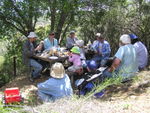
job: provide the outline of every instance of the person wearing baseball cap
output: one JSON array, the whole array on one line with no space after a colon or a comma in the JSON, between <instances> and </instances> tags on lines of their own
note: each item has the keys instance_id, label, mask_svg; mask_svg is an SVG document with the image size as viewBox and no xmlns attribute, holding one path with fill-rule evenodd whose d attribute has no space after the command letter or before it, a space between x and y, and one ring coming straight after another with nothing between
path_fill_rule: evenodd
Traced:
<instances>
[{"instance_id":1,"label":"person wearing baseball cap","mask_svg":"<svg viewBox=\"0 0 150 113\"><path fill-rule=\"evenodd\" d=\"M70 49L76 44L76 42L78 39L75 34L75 31L70 31L70 33L69 37L67 37L66 41L66 45L67 49L71 50Z\"/></svg>"},{"instance_id":2,"label":"person wearing baseball cap","mask_svg":"<svg viewBox=\"0 0 150 113\"><path fill-rule=\"evenodd\" d=\"M35 32L30 32L28 36L27 35L28 41L27 39L23 45L23 61L25 65L29 68L33 67L33 70L29 69L28 71L31 71L30 81L32 81L40 76L40 72L42 71L42 66L37 60L33 59L33 57L35 54L35 52L39 50L39 48L37 44L36 45L37 34L36 36Z\"/></svg>"},{"instance_id":3,"label":"person wearing baseball cap","mask_svg":"<svg viewBox=\"0 0 150 113\"><path fill-rule=\"evenodd\" d=\"M131 42L134 46L136 50L137 55L138 65L139 70L140 70L144 69L147 65L148 61L148 52L146 47L139 39L139 37L134 34L129 34L130 38L131 38Z\"/></svg>"},{"instance_id":4,"label":"person wearing baseball cap","mask_svg":"<svg viewBox=\"0 0 150 113\"><path fill-rule=\"evenodd\" d=\"M136 51L133 45L131 44L131 40L129 35L127 34L123 34L120 38L119 40L119 44L120 46L116 54L115 53L115 58L112 64L108 69L104 71L103 75L107 78L111 77L115 77L122 76L123 80L129 79L131 77L135 75L138 71L137 56Z\"/></svg>"}]
</instances>

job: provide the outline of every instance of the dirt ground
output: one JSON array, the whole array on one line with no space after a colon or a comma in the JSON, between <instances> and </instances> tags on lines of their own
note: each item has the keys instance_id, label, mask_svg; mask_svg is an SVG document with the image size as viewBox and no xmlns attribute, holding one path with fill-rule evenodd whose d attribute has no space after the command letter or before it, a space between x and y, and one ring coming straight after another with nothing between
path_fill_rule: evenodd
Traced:
<instances>
[{"instance_id":1,"label":"dirt ground","mask_svg":"<svg viewBox=\"0 0 150 113\"><path fill-rule=\"evenodd\" d=\"M45 76L41 77L43 78L38 79L33 83L28 80L27 76L24 76L17 78L4 86L0 90L0 99L3 95L3 92L5 88L14 87L19 87L21 92L21 94L25 99L25 103L23 104L29 106L23 110L27 111L28 113L31 109L32 107L33 113L36 111L36 113L47 113L51 112L60 113L107 113L105 112L114 113L149 113L150 111L150 72L148 69L147 71L143 71L138 74L138 79L133 80L135 81L131 81L118 85L114 85L107 88L106 89L105 94L102 98L98 99L94 99L93 96L90 100L78 99L72 99L70 100L66 99L62 99L57 101L53 103L48 103L42 104L37 101L37 94L36 96L37 87L36 87L39 82L42 82L49 78Z\"/></svg>"}]
</instances>

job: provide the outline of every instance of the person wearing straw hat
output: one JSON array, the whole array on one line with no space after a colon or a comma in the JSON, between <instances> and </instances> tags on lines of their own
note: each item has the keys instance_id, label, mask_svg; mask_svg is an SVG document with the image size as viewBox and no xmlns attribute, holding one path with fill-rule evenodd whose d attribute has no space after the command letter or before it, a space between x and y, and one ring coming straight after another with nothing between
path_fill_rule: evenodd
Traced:
<instances>
[{"instance_id":1,"label":"person wearing straw hat","mask_svg":"<svg viewBox=\"0 0 150 113\"><path fill-rule=\"evenodd\" d=\"M33 79L38 78L40 75L41 70L42 72L42 66L37 60L33 59L33 55L34 55L36 51L40 50L41 49L37 46L36 42L37 36L34 32L30 32L28 36L28 41L27 39L23 45L23 61L25 65L30 68L33 67L33 70L30 69L31 73L30 81L34 82L33 81Z\"/></svg>"},{"instance_id":2,"label":"person wearing straw hat","mask_svg":"<svg viewBox=\"0 0 150 113\"><path fill-rule=\"evenodd\" d=\"M108 77L122 76L124 80L125 80L135 75L138 71L137 56L135 48L131 43L131 39L130 39L129 35L125 34L121 36L119 41L119 46L120 46L116 54L115 53L115 58L112 64L108 69L104 71L103 75L105 76L103 77L107 77L110 78Z\"/></svg>"},{"instance_id":3,"label":"person wearing straw hat","mask_svg":"<svg viewBox=\"0 0 150 113\"><path fill-rule=\"evenodd\" d=\"M145 68L147 66L148 62L148 52L146 46L139 40L138 36L137 36L134 34L129 34L130 38L131 38L131 42L134 46L136 50L137 55L138 65L139 70L141 70Z\"/></svg>"},{"instance_id":4,"label":"person wearing straw hat","mask_svg":"<svg viewBox=\"0 0 150 113\"><path fill-rule=\"evenodd\" d=\"M75 42L79 39L75 36L75 31L71 31L69 37L65 40L67 41L66 44L67 49L69 49L69 50L77 43Z\"/></svg>"},{"instance_id":5,"label":"person wearing straw hat","mask_svg":"<svg viewBox=\"0 0 150 113\"><path fill-rule=\"evenodd\" d=\"M51 68L50 75L53 78L50 78L44 82L37 85L38 89L38 95L41 100L45 102L54 101L57 99L59 99L63 97L67 97L72 95L73 93L73 91L71 85L70 80L68 76L65 72L64 65L63 67L62 63L56 63L54 64L53 64Z\"/></svg>"}]
</instances>

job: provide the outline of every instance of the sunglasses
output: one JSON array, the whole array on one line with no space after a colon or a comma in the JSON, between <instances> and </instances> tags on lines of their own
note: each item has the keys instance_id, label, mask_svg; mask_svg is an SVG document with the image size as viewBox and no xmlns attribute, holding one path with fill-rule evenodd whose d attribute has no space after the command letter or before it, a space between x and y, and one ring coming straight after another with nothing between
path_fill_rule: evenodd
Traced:
<instances>
[{"instance_id":1,"label":"sunglasses","mask_svg":"<svg viewBox=\"0 0 150 113\"><path fill-rule=\"evenodd\" d=\"M54 34L49 34L52 35L56 35Z\"/></svg>"}]
</instances>

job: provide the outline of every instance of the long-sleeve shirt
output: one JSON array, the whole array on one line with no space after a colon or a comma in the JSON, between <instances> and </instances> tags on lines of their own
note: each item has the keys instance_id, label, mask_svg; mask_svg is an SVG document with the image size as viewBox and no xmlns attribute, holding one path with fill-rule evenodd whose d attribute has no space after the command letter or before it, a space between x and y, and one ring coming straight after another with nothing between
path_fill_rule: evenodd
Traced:
<instances>
[{"instance_id":1,"label":"long-sleeve shirt","mask_svg":"<svg viewBox=\"0 0 150 113\"><path fill-rule=\"evenodd\" d=\"M103 59L108 59L110 55L111 50L110 47L109 43L106 41L105 41L102 43L96 40L96 41L93 42L92 48L97 52L102 54Z\"/></svg>"},{"instance_id":2,"label":"long-sleeve shirt","mask_svg":"<svg viewBox=\"0 0 150 113\"><path fill-rule=\"evenodd\" d=\"M22 51L23 56L23 60L24 64L29 65L29 59L33 57L32 56L36 53L35 52L34 50L37 46L36 42L32 42L32 43L28 40L26 40L23 45L23 53Z\"/></svg>"},{"instance_id":3,"label":"long-sleeve shirt","mask_svg":"<svg viewBox=\"0 0 150 113\"><path fill-rule=\"evenodd\" d=\"M73 63L74 66L81 66L81 60L80 55L76 54L74 54L72 53L69 57L69 61Z\"/></svg>"},{"instance_id":4,"label":"long-sleeve shirt","mask_svg":"<svg viewBox=\"0 0 150 113\"><path fill-rule=\"evenodd\" d=\"M54 38L52 42L48 39L50 38L46 38L44 41L44 48L45 50L49 50L53 47L58 46L58 42L57 39Z\"/></svg>"},{"instance_id":5,"label":"long-sleeve shirt","mask_svg":"<svg viewBox=\"0 0 150 113\"><path fill-rule=\"evenodd\" d=\"M42 83L40 83L37 85L39 94L40 94L39 97L41 97L42 100L46 100L44 99L48 97L47 101L48 100L52 100L53 101L60 98L67 96L71 96L73 93L73 91L71 85L70 80L67 74L65 74L65 75L62 79L50 78L44 82Z\"/></svg>"},{"instance_id":6,"label":"long-sleeve shirt","mask_svg":"<svg viewBox=\"0 0 150 113\"><path fill-rule=\"evenodd\" d=\"M69 49L71 49L74 45L78 39L75 37L76 38L72 38L68 37L66 41L66 47Z\"/></svg>"}]
</instances>

